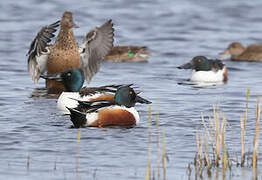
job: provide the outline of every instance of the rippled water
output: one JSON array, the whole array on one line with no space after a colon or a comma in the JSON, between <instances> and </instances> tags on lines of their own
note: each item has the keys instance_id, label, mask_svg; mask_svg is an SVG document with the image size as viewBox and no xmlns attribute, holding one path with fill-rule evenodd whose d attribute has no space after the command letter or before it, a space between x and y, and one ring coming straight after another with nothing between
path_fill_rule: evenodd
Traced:
<instances>
[{"instance_id":1,"label":"rippled water","mask_svg":"<svg viewBox=\"0 0 262 180\"><path fill-rule=\"evenodd\" d=\"M167 166L167 179L187 179L187 169L188 163L192 162L196 151L195 134L196 127L201 125L201 112L208 116L211 112L212 104L217 104L230 123L227 138L230 148L230 152L240 154L240 125L239 120L245 106L245 95L247 88L251 87L251 95L249 107L247 130L247 150L251 151L254 131L255 117L255 107L258 95L262 95L262 82L261 73L262 63L243 63L227 61L229 80L227 84L201 88L196 88L190 85L178 85L190 77L190 71L177 70L176 66L186 62L196 55L205 55L211 58L219 58L219 52L223 51L231 41L240 41L244 44L261 43L262 16L261 15L262 4L259 0L247 1L218 1L206 2L198 0L185 1L181 0L173 1L164 0L122 1L118 0L108 1L92 1L80 0L76 2L59 0L46 1L38 0L19 1L1 0L0 5L1 9L0 14L0 120L0 175L1 179L57 179L145 179L147 160L148 124L148 106L137 105L141 118L141 123L136 127L130 129L108 128L101 129L95 128L81 129L81 142L77 143L77 136L78 130L70 128L71 123L67 117L59 115L56 109L56 100L47 98L31 98L32 93L38 88L44 88L44 80L35 86L28 75L26 54L31 41L42 26L54 22L59 19L63 11L68 10L73 11L75 19L81 28L74 30L79 42L84 34L94 27L104 23L107 19L112 18L115 25L115 45L146 45L154 52L148 63L103 63L100 71L91 82L92 87L108 84L133 83L145 92L143 96L153 101L152 109L154 114L160 112L160 131L166 133L166 147L169 159ZM156 171L157 163L156 130L152 128L152 166ZM251 169L235 169L232 179L250 179ZM76 173L76 163L78 155L78 170ZM156 119L153 115L153 125ZM261 153L259 159L261 168Z\"/></svg>"}]
</instances>

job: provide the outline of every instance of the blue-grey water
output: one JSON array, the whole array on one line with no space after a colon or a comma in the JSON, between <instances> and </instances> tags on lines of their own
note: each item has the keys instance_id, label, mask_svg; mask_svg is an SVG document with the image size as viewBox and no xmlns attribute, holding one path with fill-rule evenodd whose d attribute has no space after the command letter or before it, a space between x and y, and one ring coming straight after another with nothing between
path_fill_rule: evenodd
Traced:
<instances>
[{"instance_id":1,"label":"blue-grey water","mask_svg":"<svg viewBox=\"0 0 262 180\"><path fill-rule=\"evenodd\" d=\"M40 0L1 0L0 5L0 125L0 179L144 179L146 174L148 145L148 105L137 105L141 119L140 125L130 129L112 128L91 128L81 129L81 141L77 142L78 129L70 128L71 123L68 117L60 116L56 108L56 99L40 97L31 98L32 93L45 86L42 79L37 85L33 83L27 71L27 59L26 54L30 43L42 26L52 23L59 19L65 10L71 10L74 14L74 18L80 27L74 31L78 41L82 40L83 35L96 26L100 25L111 18L115 25L115 45L137 45L148 46L153 53L148 63L103 63L99 72L93 79L90 85L95 86L110 84L133 83L143 91L143 96L152 101L153 123L152 131L151 158L152 169L157 173L157 145L156 118L155 114L159 113L159 128L161 133L165 133L166 150L169 158L167 165L167 179L188 179L187 168L188 164L192 162L196 151L195 132L197 127L201 127L201 121L200 116L202 112L207 116L212 113L212 104L217 105L227 119L230 125L228 129L227 140L231 157L239 156L241 151L240 147L240 116L244 114L246 90L249 86L251 90L247 124L246 145L247 151L252 151L257 97L262 94L262 80L261 75L262 63L253 63L224 61L228 68L228 84L201 88L180 84L190 77L190 71L176 70L176 66L189 61L193 56L204 55L210 58L220 58L219 54L233 41L239 41L245 45L258 43L262 43L262 2L258 0L246 1L231 1L169 0L97 1L81 0L75 1L53 0L48 1ZM250 179L252 172L250 168L235 168L231 179ZM259 154L259 167L261 168L261 154ZM217 179L222 179L222 173L218 173ZM257 173L260 180L260 172ZM260 142L260 151L262 147Z\"/></svg>"}]
</instances>

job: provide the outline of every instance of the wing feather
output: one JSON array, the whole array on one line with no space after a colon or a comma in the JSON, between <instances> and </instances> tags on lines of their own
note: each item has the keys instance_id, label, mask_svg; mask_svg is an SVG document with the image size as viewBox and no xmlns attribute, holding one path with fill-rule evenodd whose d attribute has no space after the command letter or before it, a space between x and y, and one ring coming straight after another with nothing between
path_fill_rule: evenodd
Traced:
<instances>
[{"instance_id":1,"label":"wing feather","mask_svg":"<svg viewBox=\"0 0 262 180\"><path fill-rule=\"evenodd\" d=\"M28 69L30 76L31 74L32 80L36 83L37 83L39 79L41 74L46 71L46 65L49 51L48 44L55 35L53 33L57 32L57 28L60 24L60 20L50 25L44 27L40 30L35 38L32 42L30 46L29 50L27 54L28 58Z\"/></svg>"},{"instance_id":2,"label":"wing feather","mask_svg":"<svg viewBox=\"0 0 262 180\"><path fill-rule=\"evenodd\" d=\"M113 46L114 36L114 30L112 20L109 20L101 26L96 28L88 33L85 37L82 44L80 46L81 68L88 83L90 82L92 78L98 71L100 67L100 63L103 58L108 54L110 50Z\"/></svg>"},{"instance_id":3,"label":"wing feather","mask_svg":"<svg viewBox=\"0 0 262 180\"><path fill-rule=\"evenodd\" d=\"M98 101L80 101L78 100L79 105L75 108L73 108L81 112L87 113L91 113L96 111L100 109L101 108L108 107L114 105L115 105L115 103L111 101L102 100Z\"/></svg>"}]
</instances>

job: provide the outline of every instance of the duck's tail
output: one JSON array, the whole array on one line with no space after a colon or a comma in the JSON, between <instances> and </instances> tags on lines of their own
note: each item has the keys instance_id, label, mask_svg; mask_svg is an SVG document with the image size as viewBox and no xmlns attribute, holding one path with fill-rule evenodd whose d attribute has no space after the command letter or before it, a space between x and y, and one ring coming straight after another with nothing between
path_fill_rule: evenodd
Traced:
<instances>
[{"instance_id":1,"label":"duck's tail","mask_svg":"<svg viewBox=\"0 0 262 180\"><path fill-rule=\"evenodd\" d=\"M70 111L70 118L75 128L85 127L87 121L86 116L86 114L72 108L65 107Z\"/></svg>"}]
</instances>

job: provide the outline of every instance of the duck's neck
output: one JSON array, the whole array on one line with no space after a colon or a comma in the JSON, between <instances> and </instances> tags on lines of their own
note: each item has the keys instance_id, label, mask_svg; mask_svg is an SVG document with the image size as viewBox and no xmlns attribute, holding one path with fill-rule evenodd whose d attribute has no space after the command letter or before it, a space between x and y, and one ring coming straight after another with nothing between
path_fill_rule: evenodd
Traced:
<instances>
[{"instance_id":1,"label":"duck's neck","mask_svg":"<svg viewBox=\"0 0 262 180\"><path fill-rule=\"evenodd\" d=\"M64 84L65 88L65 92L79 92L83 84L83 82L77 81L76 81L73 86L69 84Z\"/></svg>"},{"instance_id":2,"label":"duck's neck","mask_svg":"<svg viewBox=\"0 0 262 180\"><path fill-rule=\"evenodd\" d=\"M68 29L70 28L65 28L61 27L61 28L55 43L55 47L58 49L67 50L77 49L78 47L74 37L73 30L72 28Z\"/></svg>"}]
</instances>

